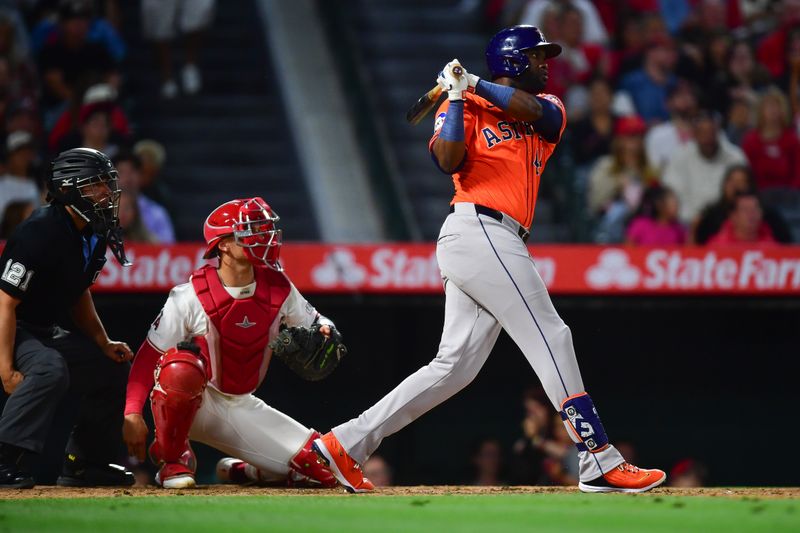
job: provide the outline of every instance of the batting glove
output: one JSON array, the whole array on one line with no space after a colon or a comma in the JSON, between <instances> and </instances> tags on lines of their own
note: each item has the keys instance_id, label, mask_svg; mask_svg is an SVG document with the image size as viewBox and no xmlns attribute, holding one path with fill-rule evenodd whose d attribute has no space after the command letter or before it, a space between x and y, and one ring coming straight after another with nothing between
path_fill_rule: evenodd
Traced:
<instances>
[{"instance_id":1,"label":"batting glove","mask_svg":"<svg viewBox=\"0 0 800 533\"><path fill-rule=\"evenodd\" d=\"M457 59L455 59L446 65L440 73L437 79L437 84L445 91L447 91L449 100L454 101L463 100L463 92L467 90L469 86L468 76L466 70L462 67ZM453 71L454 67L459 67L462 71L460 75L456 75Z\"/></svg>"}]
</instances>

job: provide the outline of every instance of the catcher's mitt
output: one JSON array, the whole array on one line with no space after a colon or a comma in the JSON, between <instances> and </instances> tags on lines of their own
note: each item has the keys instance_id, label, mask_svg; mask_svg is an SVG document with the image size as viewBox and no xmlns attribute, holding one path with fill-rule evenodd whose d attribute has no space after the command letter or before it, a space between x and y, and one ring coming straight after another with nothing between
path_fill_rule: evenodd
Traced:
<instances>
[{"instance_id":1,"label":"catcher's mitt","mask_svg":"<svg viewBox=\"0 0 800 533\"><path fill-rule=\"evenodd\" d=\"M293 371L301 377L310 381L317 381L325 378L330 375L347 352L346 348L342 343L342 336L334 327L330 325L330 337L326 337L320 332L321 324L314 324L310 327L282 327L279 333L269 344L274 356L281 360Z\"/></svg>"}]
</instances>

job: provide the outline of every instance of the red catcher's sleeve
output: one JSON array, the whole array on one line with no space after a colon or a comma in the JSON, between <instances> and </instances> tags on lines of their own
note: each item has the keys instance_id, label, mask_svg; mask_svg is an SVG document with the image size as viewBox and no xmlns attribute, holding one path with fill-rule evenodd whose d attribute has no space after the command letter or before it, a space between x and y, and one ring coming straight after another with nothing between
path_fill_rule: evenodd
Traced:
<instances>
[{"instance_id":1,"label":"red catcher's sleeve","mask_svg":"<svg viewBox=\"0 0 800 533\"><path fill-rule=\"evenodd\" d=\"M148 396L154 385L154 372L158 361L162 353L146 340L145 340L137 352L132 365L127 386L126 401L124 415L133 414L142 414L144 404Z\"/></svg>"}]
</instances>

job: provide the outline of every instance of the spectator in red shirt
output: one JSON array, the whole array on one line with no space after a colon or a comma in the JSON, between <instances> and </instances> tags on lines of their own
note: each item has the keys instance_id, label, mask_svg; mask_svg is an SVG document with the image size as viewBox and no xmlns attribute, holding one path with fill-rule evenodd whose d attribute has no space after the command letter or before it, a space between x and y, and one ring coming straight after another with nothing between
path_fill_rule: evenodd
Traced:
<instances>
[{"instance_id":1,"label":"spectator in red shirt","mask_svg":"<svg viewBox=\"0 0 800 533\"><path fill-rule=\"evenodd\" d=\"M570 82L587 83L595 72L607 74L607 59L602 45L584 42L583 37L583 31L584 23L582 13L574 5L567 4L559 10L558 19L561 37L562 53L558 56L549 63L567 63L571 76Z\"/></svg>"},{"instance_id":2,"label":"spectator in red shirt","mask_svg":"<svg viewBox=\"0 0 800 533\"><path fill-rule=\"evenodd\" d=\"M658 185L653 185L646 190L643 196L641 204L636 214L632 220L626 232L626 242L635 245L677 245L684 244L686 240L686 230L677 218L678 212L678 198L671 189Z\"/></svg>"},{"instance_id":3,"label":"spectator in red shirt","mask_svg":"<svg viewBox=\"0 0 800 533\"><path fill-rule=\"evenodd\" d=\"M762 96L758 105L757 120L757 127L746 134L742 142L742 147L750 162L759 189L779 187L800 189L800 141L792 128L788 100L778 87L771 87Z\"/></svg>"},{"instance_id":4,"label":"spectator in red shirt","mask_svg":"<svg viewBox=\"0 0 800 533\"><path fill-rule=\"evenodd\" d=\"M787 46L787 40L792 29L800 25L800 0L783 0L781 8L780 23L779 27L772 33L762 40L759 45L757 53L759 62L765 66L769 71L773 78L779 79L786 74L787 64L785 60L785 53Z\"/></svg>"},{"instance_id":5,"label":"spectator in red shirt","mask_svg":"<svg viewBox=\"0 0 800 533\"><path fill-rule=\"evenodd\" d=\"M763 219L763 210L759 199L755 191L751 190L737 194L727 220L722 226L719 232L708 241L708 245L713 246L762 245L778 245L768 225Z\"/></svg>"}]
</instances>

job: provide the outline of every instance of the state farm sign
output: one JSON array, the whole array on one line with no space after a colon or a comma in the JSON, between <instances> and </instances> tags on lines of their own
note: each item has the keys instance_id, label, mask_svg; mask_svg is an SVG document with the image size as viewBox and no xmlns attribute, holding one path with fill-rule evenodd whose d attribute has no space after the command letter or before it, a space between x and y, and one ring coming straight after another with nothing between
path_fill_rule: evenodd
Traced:
<instances>
[{"instance_id":1,"label":"state farm sign","mask_svg":"<svg viewBox=\"0 0 800 533\"><path fill-rule=\"evenodd\" d=\"M538 270L552 294L755 294L800 295L800 247L736 248L705 248L695 247L649 248L552 245L529 247ZM441 294L442 282L433 244L334 245L286 243L281 251L282 262L291 280L301 291L311 293L354 293ZM166 292L175 285L186 282L190 273L205 263L202 244L184 244L165 246L129 244L125 247L134 266L122 268L109 253L107 264L94 287L94 291L141 292Z\"/></svg>"},{"instance_id":2,"label":"state farm sign","mask_svg":"<svg viewBox=\"0 0 800 533\"><path fill-rule=\"evenodd\" d=\"M731 251L693 248L675 249L631 249L627 251L620 249L603 250L598 254L597 262L586 270L585 282L590 288L602 291L613 290L643 292L673 292L764 292L800 292L800 254L795 253L787 256L774 254L775 249ZM781 249L788 252L793 249Z\"/></svg>"}]
</instances>

